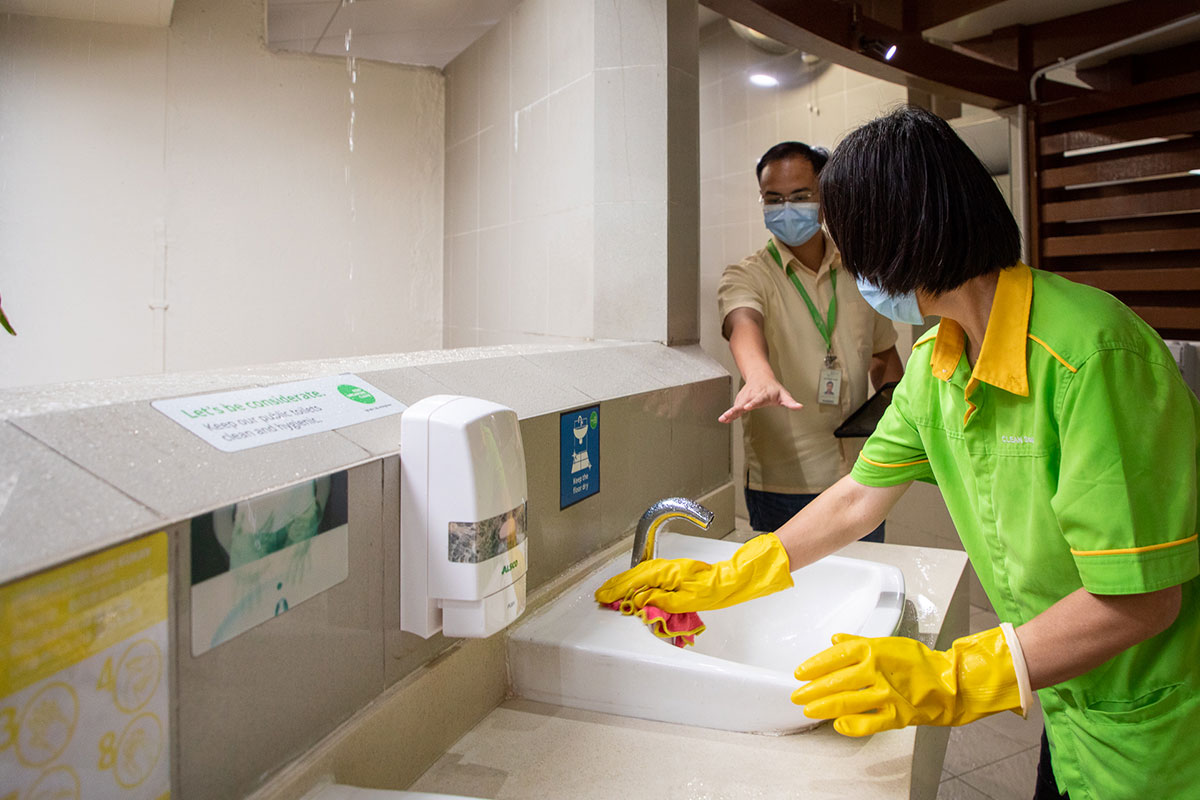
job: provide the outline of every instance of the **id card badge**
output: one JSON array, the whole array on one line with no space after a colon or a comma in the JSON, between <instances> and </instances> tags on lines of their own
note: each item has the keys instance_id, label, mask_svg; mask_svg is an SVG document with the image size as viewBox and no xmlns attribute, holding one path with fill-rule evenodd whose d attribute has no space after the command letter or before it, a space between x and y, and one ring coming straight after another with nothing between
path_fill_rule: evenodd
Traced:
<instances>
[{"instance_id":1,"label":"id card badge","mask_svg":"<svg viewBox=\"0 0 1200 800\"><path fill-rule=\"evenodd\" d=\"M840 401L841 369L828 367L821 370L818 386L818 404L838 405Z\"/></svg>"}]
</instances>

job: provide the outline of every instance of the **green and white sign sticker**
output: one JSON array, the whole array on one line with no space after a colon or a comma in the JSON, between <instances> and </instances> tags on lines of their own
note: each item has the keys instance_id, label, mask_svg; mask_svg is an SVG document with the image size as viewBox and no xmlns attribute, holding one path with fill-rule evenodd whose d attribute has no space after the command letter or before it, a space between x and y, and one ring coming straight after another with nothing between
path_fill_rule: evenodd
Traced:
<instances>
[{"instance_id":1,"label":"green and white sign sticker","mask_svg":"<svg viewBox=\"0 0 1200 800\"><path fill-rule=\"evenodd\" d=\"M214 447L225 452L233 452L331 430L402 412L406 406L357 376L348 373L303 381L181 398L153 401L152 406Z\"/></svg>"}]
</instances>

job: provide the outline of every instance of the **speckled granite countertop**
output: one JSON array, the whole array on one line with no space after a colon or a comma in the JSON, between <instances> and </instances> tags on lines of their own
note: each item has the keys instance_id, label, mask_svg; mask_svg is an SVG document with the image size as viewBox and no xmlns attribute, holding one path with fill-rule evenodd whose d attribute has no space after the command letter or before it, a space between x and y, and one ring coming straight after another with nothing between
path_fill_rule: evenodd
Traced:
<instances>
[{"instance_id":1,"label":"speckled granite countertop","mask_svg":"<svg viewBox=\"0 0 1200 800\"><path fill-rule=\"evenodd\" d=\"M726 371L697 346L669 347L652 343L592 342L567 345L515 345L284 363L228 370L134 377L0 390L0 553L0 585L240 500L399 453L400 414L233 453L221 452L151 406L154 400L352 373L406 405L438 393L475 395L507 406L524 419L610 399L713 379L729 379Z\"/></svg>"}]
</instances>

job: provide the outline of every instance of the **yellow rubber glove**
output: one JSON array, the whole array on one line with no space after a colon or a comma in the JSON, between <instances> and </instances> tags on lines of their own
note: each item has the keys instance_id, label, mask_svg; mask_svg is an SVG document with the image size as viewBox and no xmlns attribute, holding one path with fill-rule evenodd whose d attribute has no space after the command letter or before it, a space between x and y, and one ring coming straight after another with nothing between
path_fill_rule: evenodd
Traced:
<instances>
[{"instance_id":1,"label":"yellow rubber glove","mask_svg":"<svg viewBox=\"0 0 1200 800\"><path fill-rule=\"evenodd\" d=\"M805 706L804 713L811 718L835 719L834 729L847 736L861 736L911 725L958 726L1006 709L1020 711L1023 706L1014 658L1000 627L956 639L948 651L935 651L914 640L902 637L865 638L846 634L833 635L833 646L805 661L795 670L796 679L811 682L792 693L792 702Z\"/></svg>"},{"instance_id":2,"label":"yellow rubber glove","mask_svg":"<svg viewBox=\"0 0 1200 800\"><path fill-rule=\"evenodd\" d=\"M729 560L712 564L689 559L650 559L606 581L595 593L596 601L606 605L621 600L624 613L631 613L648 605L657 607L668 613L682 613L723 608L794 586L787 553L777 537L772 532L754 538L741 546Z\"/></svg>"}]
</instances>

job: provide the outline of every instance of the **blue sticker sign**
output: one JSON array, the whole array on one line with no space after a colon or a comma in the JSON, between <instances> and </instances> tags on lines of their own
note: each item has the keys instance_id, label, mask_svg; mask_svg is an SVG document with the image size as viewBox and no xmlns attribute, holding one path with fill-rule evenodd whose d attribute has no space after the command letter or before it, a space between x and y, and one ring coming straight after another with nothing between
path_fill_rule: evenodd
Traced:
<instances>
[{"instance_id":1,"label":"blue sticker sign","mask_svg":"<svg viewBox=\"0 0 1200 800\"><path fill-rule=\"evenodd\" d=\"M560 417L560 510L599 492L599 405L562 413Z\"/></svg>"}]
</instances>

